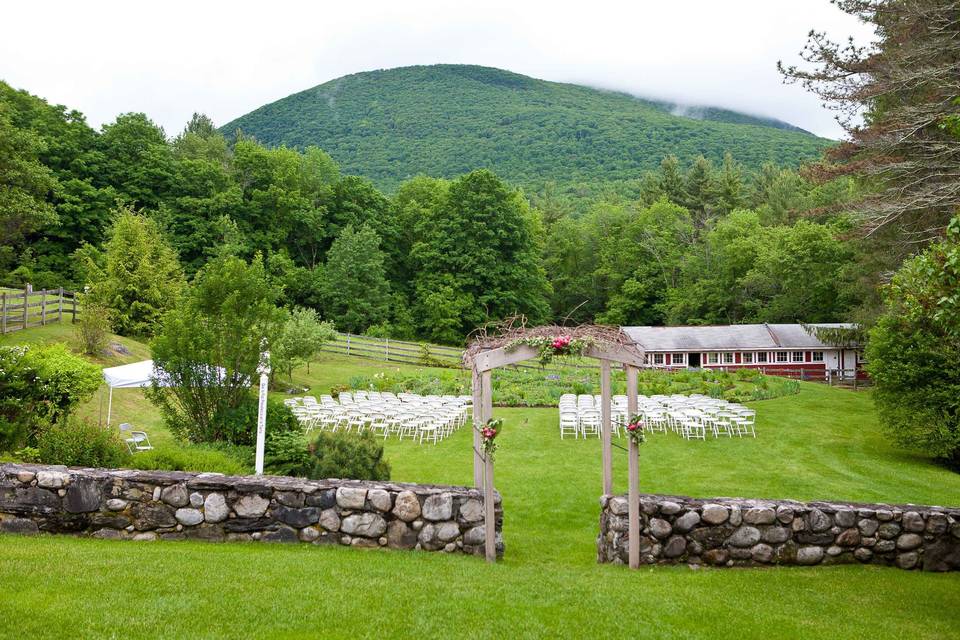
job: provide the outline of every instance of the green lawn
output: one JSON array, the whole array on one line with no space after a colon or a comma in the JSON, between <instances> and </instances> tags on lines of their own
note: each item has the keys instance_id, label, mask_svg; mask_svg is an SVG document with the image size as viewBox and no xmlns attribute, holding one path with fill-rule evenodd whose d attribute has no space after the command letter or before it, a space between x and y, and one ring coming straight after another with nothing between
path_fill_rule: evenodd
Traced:
<instances>
[{"instance_id":1,"label":"green lawn","mask_svg":"<svg viewBox=\"0 0 960 640\"><path fill-rule=\"evenodd\" d=\"M0 637L500 637L819 638L960 638L960 575L937 575L875 567L786 568L721 570L660 567L636 571L595 563L601 479L599 441L559 440L553 409L496 409L505 422L496 469L496 484L504 499L506 556L493 567L478 559L435 554L295 546L185 543L144 544L49 537L0 537ZM758 412L757 439L686 442L673 435L653 435L641 451L641 484L644 491L697 495L960 504L960 475L895 448L879 433L869 394L804 383L799 394L753 404ZM395 480L465 484L472 478L469 432L464 430L436 446L388 441L387 450ZM382 370L383 363L330 356L296 377L320 393L354 375ZM113 400L118 417L146 426L161 446L177 446L137 391L122 391ZM615 449L619 490L625 489L626 455Z\"/></svg>"}]
</instances>

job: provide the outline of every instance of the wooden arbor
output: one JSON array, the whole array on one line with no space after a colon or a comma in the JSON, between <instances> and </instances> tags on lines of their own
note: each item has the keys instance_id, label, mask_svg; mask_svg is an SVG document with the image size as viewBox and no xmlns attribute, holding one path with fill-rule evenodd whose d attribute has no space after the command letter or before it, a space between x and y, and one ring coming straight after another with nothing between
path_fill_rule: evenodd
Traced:
<instances>
[{"instance_id":1,"label":"wooden arbor","mask_svg":"<svg viewBox=\"0 0 960 640\"><path fill-rule=\"evenodd\" d=\"M643 350L618 328L582 326L573 329L561 327L540 327L533 329L514 329L494 338L478 338L465 353L465 362L472 368L473 414L474 486L484 490L485 518L485 554L488 561L496 561L493 462L483 455L480 429L492 416L492 370L539 357L539 351L531 346L516 343L517 339L525 337L550 337L567 336L588 338L591 342L582 355L600 360L601 378L601 424L603 481L603 495L609 495L613 492L611 367L615 364L624 368L626 376L628 416L636 415L638 407L638 369L644 366ZM639 568L640 507L639 502L639 465L637 444L630 440L628 449L629 479L629 567Z\"/></svg>"}]
</instances>

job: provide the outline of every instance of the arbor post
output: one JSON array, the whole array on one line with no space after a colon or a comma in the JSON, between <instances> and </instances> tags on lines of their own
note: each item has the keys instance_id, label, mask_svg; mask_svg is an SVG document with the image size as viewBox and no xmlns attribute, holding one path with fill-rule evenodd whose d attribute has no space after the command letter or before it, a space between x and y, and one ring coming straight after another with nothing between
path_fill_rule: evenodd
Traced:
<instances>
[{"instance_id":1,"label":"arbor post","mask_svg":"<svg viewBox=\"0 0 960 640\"><path fill-rule=\"evenodd\" d=\"M628 471L629 475L628 510L628 549L629 567L633 569L639 568L640 563L639 552L640 523L639 488L639 472L638 445L630 438L628 450ZM627 365L626 370L626 375L628 410L628 416L636 415L638 408L638 371L635 367Z\"/></svg>"},{"instance_id":2,"label":"arbor post","mask_svg":"<svg viewBox=\"0 0 960 640\"><path fill-rule=\"evenodd\" d=\"M482 481L482 468L483 462L480 454L481 440L479 429L482 425L483 401L483 393L480 373L473 367L472 374L472 385L473 397L472 422L474 427L473 432L473 454L474 487L479 489L483 486Z\"/></svg>"},{"instance_id":3,"label":"arbor post","mask_svg":"<svg viewBox=\"0 0 960 640\"><path fill-rule=\"evenodd\" d=\"M484 497L484 505L485 513L484 517L485 527L485 557L487 562L496 562L496 540L495 536L496 530L494 495L494 468L493 461L488 454L484 458L484 485L483 489Z\"/></svg>"},{"instance_id":4,"label":"arbor post","mask_svg":"<svg viewBox=\"0 0 960 640\"><path fill-rule=\"evenodd\" d=\"M603 495L612 495L612 441L611 408L611 382L610 377L611 369L610 360L602 359L600 363L601 371L602 426Z\"/></svg>"}]
</instances>

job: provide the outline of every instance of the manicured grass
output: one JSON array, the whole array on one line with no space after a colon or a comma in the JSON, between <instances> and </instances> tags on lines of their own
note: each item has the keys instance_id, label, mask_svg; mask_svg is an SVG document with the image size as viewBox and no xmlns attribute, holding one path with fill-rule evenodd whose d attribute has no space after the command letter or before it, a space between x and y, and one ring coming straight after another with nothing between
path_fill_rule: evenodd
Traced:
<instances>
[{"instance_id":1,"label":"manicured grass","mask_svg":"<svg viewBox=\"0 0 960 640\"><path fill-rule=\"evenodd\" d=\"M504 637L811 638L960 637L960 577L862 566L720 570L659 567L632 572L623 567L595 564L601 478L599 441L559 440L554 409L496 409L505 421L496 467L496 485L504 500L506 558L494 567L479 559L435 554L295 546L185 543L142 544L56 537L0 537L0 637L478 637ZM960 475L894 447L878 430L869 394L804 383L799 394L756 403L758 438L686 442L671 434L654 434L641 450L641 484L643 491L697 495L960 504ZM470 435L466 428L437 446L386 442L395 480L465 484L472 481ZM385 369L382 363L331 356L296 375L320 394L353 376ZM134 390L122 401L126 419L151 426L153 438L177 447ZM617 488L625 491L626 455L615 448Z\"/></svg>"}]
</instances>

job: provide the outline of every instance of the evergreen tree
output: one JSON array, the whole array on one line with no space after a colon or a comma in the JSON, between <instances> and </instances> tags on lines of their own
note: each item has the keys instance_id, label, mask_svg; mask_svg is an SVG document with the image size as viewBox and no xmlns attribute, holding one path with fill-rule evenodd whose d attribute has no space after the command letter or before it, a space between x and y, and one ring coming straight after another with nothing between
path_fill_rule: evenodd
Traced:
<instances>
[{"instance_id":1,"label":"evergreen tree","mask_svg":"<svg viewBox=\"0 0 960 640\"><path fill-rule=\"evenodd\" d=\"M370 225L362 225L356 232L352 225L348 225L334 242L329 251L323 274L322 295L323 305L326 316L335 320L338 327L346 332L361 333L368 327L390 321L390 289L384 267L385 257L380 248L380 238Z\"/></svg>"},{"instance_id":2,"label":"evergreen tree","mask_svg":"<svg viewBox=\"0 0 960 640\"><path fill-rule=\"evenodd\" d=\"M165 241L156 222L126 207L120 207L111 230L105 253L105 266L102 272L94 273L90 293L90 300L108 309L113 330L121 335L150 336L157 329L164 313L176 306L184 287L183 274L175 253Z\"/></svg>"}]
</instances>

